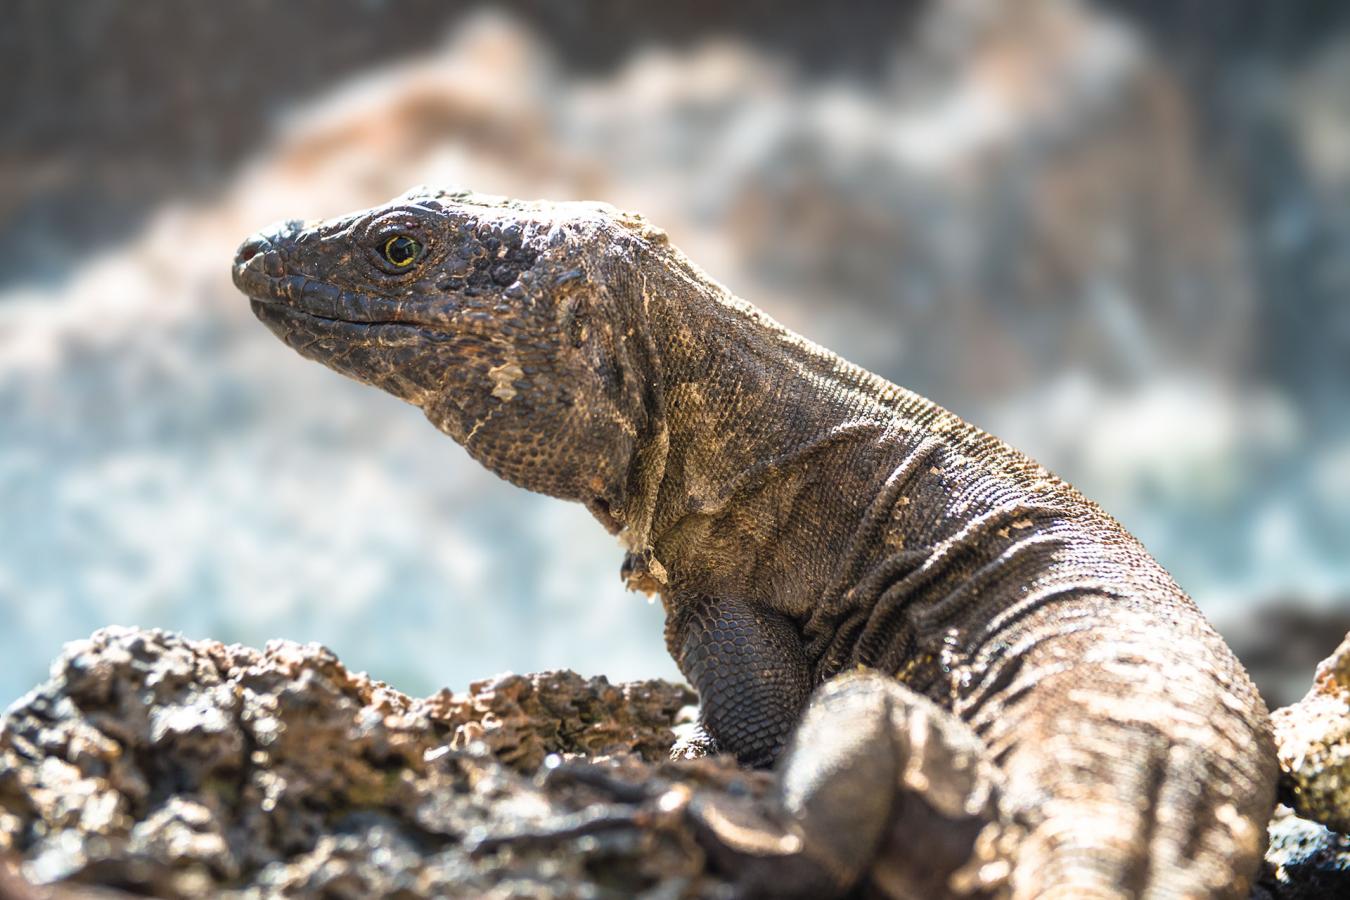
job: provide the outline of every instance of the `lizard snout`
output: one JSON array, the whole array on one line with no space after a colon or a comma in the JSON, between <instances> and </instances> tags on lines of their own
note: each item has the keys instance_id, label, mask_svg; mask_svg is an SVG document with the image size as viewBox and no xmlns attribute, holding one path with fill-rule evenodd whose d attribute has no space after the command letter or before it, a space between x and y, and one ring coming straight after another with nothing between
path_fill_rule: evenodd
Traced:
<instances>
[{"instance_id":1,"label":"lizard snout","mask_svg":"<svg viewBox=\"0 0 1350 900\"><path fill-rule=\"evenodd\" d=\"M267 237L261 234L255 234L244 241L237 250L234 263L236 268L244 266L257 256L271 247L271 242Z\"/></svg>"},{"instance_id":2,"label":"lizard snout","mask_svg":"<svg viewBox=\"0 0 1350 900\"><path fill-rule=\"evenodd\" d=\"M266 232L259 232L251 236L243 242L236 252L232 272L236 286L248 293L267 283L268 277L280 277L284 272L284 267L280 251L273 239L273 235Z\"/></svg>"},{"instance_id":3,"label":"lizard snout","mask_svg":"<svg viewBox=\"0 0 1350 900\"><path fill-rule=\"evenodd\" d=\"M236 287L253 297L261 293L268 293L269 282L286 274L282 249L300 230L300 222L288 221L271 226L248 237L237 249L232 268L233 279Z\"/></svg>"}]
</instances>

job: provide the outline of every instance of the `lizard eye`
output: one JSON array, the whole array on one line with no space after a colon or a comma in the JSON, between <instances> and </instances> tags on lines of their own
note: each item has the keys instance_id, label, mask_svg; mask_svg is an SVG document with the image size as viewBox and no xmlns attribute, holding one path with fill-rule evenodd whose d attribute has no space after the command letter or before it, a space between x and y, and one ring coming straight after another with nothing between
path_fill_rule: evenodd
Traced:
<instances>
[{"instance_id":1,"label":"lizard eye","mask_svg":"<svg viewBox=\"0 0 1350 900\"><path fill-rule=\"evenodd\" d=\"M419 258L423 249L422 244L413 238L406 235L396 235L389 238L384 244L381 251L384 258L388 263L397 268L406 268L411 265Z\"/></svg>"}]
</instances>

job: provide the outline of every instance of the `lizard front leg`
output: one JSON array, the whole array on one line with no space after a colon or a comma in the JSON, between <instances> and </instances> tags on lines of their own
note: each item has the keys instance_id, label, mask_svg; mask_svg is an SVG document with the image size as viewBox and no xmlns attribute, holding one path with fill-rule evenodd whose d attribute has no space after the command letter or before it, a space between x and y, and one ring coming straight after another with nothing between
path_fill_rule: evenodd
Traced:
<instances>
[{"instance_id":1,"label":"lizard front leg","mask_svg":"<svg viewBox=\"0 0 1350 900\"><path fill-rule=\"evenodd\" d=\"M963 721L890 678L870 671L839 676L817 690L777 767L776 788L768 807L753 814L713 797L702 798L690 808L713 858L737 875L742 894L749 897L840 897L866 879L873 895L902 900L943 897L989 897L1004 892L1011 867L1008 857L1020 834L1000 818L1001 779L980 740Z\"/></svg>"},{"instance_id":2,"label":"lizard front leg","mask_svg":"<svg viewBox=\"0 0 1350 900\"><path fill-rule=\"evenodd\" d=\"M811 675L797 631L789 620L734 600L698 596L681 598L672 603L666 626L667 647L700 697L700 725L717 747L735 755L743 764L765 768L777 758L799 717L811 689Z\"/></svg>"}]
</instances>

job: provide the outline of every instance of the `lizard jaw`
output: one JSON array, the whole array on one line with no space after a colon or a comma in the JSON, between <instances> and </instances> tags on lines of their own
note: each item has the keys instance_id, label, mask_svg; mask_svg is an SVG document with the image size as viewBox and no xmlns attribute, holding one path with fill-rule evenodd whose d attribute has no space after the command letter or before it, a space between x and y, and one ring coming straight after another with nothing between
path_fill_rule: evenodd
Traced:
<instances>
[{"instance_id":1,"label":"lizard jaw","mask_svg":"<svg viewBox=\"0 0 1350 900\"><path fill-rule=\"evenodd\" d=\"M342 288L335 284L287 271L282 252L266 235L260 234L247 239L237 252L232 272L234 285L251 299L255 313L262 319L268 307L279 307L302 317L358 325L404 325L435 329L442 323L430 321L427 312L406 301L380 297Z\"/></svg>"},{"instance_id":2,"label":"lizard jaw","mask_svg":"<svg viewBox=\"0 0 1350 900\"><path fill-rule=\"evenodd\" d=\"M283 240L275 243L267 232L249 238L237 253L231 276L237 288L248 297L253 313L275 336L302 356L384 390L418 406L425 406L443 386L442 366L428 364L413 367L413 359L437 357L434 347L456 339L457 333L446 322L436 321L436 311L402 300L369 295L287 270ZM403 360L401 366L392 365L395 358Z\"/></svg>"}]
</instances>

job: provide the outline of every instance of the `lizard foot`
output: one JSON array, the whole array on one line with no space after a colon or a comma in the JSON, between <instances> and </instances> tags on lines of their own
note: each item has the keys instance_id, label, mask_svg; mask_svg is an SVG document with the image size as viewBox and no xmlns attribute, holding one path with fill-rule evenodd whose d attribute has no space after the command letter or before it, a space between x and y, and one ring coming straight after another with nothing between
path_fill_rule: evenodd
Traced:
<instances>
[{"instance_id":1,"label":"lizard foot","mask_svg":"<svg viewBox=\"0 0 1350 900\"><path fill-rule=\"evenodd\" d=\"M677 741L671 746L669 758L673 760L693 760L718 754L724 751L715 738L710 735L699 722L676 727Z\"/></svg>"},{"instance_id":2,"label":"lizard foot","mask_svg":"<svg viewBox=\"0 0 1350 900\"><path fill-rule=\"evenodd\" d=\"M1010 867L1006 855L1015 843L1016 830L999 818L1000 773L987 759L985 747L965 723L891 678L865 671L836 678L816 691L777 768L777 804L754 833L761 844L768 827L778 822L777 841L759 854L768 864L745 867L748 895L766 893L778 896L839 896L866 879L872 892L889 898L992 897L1005 893ZM709 828L725 845L732 828Z\"/></svg>"}]
</instances>

